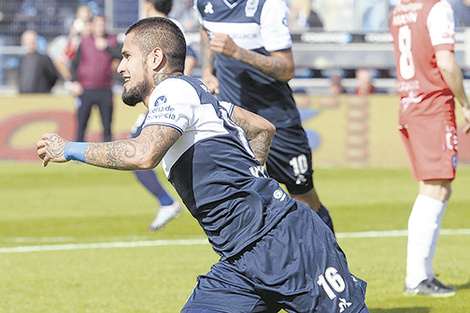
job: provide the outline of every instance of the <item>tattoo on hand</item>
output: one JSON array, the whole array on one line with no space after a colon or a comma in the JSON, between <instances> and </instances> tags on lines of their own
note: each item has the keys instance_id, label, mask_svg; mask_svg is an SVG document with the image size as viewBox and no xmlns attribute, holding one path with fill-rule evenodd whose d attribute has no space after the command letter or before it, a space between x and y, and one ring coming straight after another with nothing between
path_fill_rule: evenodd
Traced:
<instances>
[{"instance_id":1,"label":"tattoo on hand","mask_svg":"<svg viewBox=\"0 0 470 313\"><path fill-rule=\"evenodd\" d=\"M62 156L64 153L65 148L68 142L68 141L59 136L54 134L48 139L51 143L46 145L46 149L47 153L50 157L51 158L56 158Z\"/></svg>"}]
</instances>

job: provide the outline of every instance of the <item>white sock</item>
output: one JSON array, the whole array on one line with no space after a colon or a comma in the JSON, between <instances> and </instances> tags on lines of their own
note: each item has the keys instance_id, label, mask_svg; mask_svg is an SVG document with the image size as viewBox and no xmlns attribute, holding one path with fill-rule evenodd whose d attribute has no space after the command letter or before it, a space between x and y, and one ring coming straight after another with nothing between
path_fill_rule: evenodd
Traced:
<instances>
[{"instance_id":1,"label":"white sock","mask_svg":"<svg viewBox=\"0 0 470 313\"><path fill-rule=\"evenodd\" d=\"M441 225L441 221L447 205L447 201L443 202L434 199L423 195L418 195L411 212L408 222L408 239L407 254L406 277L405 283L408 288L415 288L418 284L424 280L434 278L434 274L432 266L432 262L437 244Z\"/></svg>"}]
</instances>

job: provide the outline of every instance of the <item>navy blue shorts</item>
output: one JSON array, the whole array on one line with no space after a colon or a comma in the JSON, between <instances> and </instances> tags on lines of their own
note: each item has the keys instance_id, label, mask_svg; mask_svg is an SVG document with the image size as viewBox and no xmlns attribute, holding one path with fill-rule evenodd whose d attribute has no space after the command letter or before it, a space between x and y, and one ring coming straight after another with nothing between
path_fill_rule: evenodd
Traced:
<instances>
[{"instance_id":1,"label":"navy blue shorts","mask_svg":"<svg viewBox=\"0 0 470 313\"><path fill-rule=\"evenodd\" d=\"M298 202L297 206L292 209L279 224L260 240L237 256L214 264L206 275L199 276L197 284L182 312L216 312L237 313L260 312L272 313L283 309L288 312L306 313L311 312L320 312L363 313L368 312L365 302L366 283L352 275L349 271L345 255L338 245L333 234L316 213L305 205Z\"/></svg>"},{"instance_id":2,"label":"navy blue shorts","mask_svg":"<svg viewBox=\"0 0 470 313\"><path fill-rule=\"evenodd\" d=\"M266 163L266 167L269 175L279 182L285 185L290 194L295 195L303 194L313 189L313 176L312 154L305 131L300 125L299 127L281 128L277 129L268 156Z\"/></svg>"}]
</instances>

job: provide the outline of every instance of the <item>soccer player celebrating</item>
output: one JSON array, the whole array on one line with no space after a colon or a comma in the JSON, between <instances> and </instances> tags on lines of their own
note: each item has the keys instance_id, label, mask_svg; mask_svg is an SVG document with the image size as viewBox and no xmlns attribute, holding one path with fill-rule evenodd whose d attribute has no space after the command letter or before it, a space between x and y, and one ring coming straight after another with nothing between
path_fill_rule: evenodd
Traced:
<instances>
[{"instance_id":1,"label":"soccer player celebrating","mask_svg":"<svg viewBox=\"0 0 470 313\"><path fill-rule=\"evenodd\" d=\"M139 20L127 30L122 51L123 58L118 68L125 81L122 101L130 105L142 102L148 107L148 114L141 134L135 138L105 143L85 143L69 142L55 134L44 134L37 144L37 152L45 167L50 162L63 162L74 160L101 167L125 170L151 169L162 162L164 171L188 208L204 230L214 251L222 257L206 275L201 275L182 312L186 313L249 312L277 312L282 309L292 312L325 312L364 313L369 312L364 302L366 283L352 275L349 271L344 253L339 247L333 234L316 213L304 204L290 197L274 179L265 176L264 165L275 130L274 126L263 118L231 104L218 101L199 79L183 76L185 53L184 38L179 28L168 19L155 17Z\"/></svg>"},{"instance_id":2,"label":"soccer player celebrating","mask_svg":"<svg viewBox=\"0 0 470 313\"><path fill-rule=\"evenodd\" d=\"M400 136L410 161L414 179L419 181L419 192L409 217L407 259L405 286L405 294L410 295L451 296L455 294L455 288L443 284L435 278L432 263L441 226L441 221L451 193L451 183L454 178L457 164L457 138L454 97L460 102L466 122L464 130L468 131L470 119L470 107L463 85L463 77L454 55L454 21L452 8L446 0L402 0L394 7L390 22L390 31L393 37L398 88L400 98L399 119Z\"/></svg>"}]
</instances>

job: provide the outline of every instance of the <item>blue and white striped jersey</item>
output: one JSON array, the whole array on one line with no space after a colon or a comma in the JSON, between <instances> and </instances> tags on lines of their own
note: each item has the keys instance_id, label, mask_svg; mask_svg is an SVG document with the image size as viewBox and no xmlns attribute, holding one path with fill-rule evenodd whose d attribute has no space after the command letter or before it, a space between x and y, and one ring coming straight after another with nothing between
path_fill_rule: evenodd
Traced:
<instances>
[{"instance_id":1,"label":"blue and white striped jersey","mask_svg":"<svg viewBox=\"0 0 470 313\"><path fill-rule=\"evenodd\" d=\"M199 12L201 25L206 29L210 38L212 33L221 33L228 34L239 47L266 55L270 52L292 48L292 42L288 25L288 8L284 0L240 0L232 2L225 0L195 0L194 7ZM231 58L215 53L216 75L220 84L219 100L227 101L263 116L270 121L278 128L284 128L300 124L300 118L292 95L292 91L288 84L277 80L248 65Z\"/></svg>"},{"instance_id":2,"label":"blue and white striped jersey","mask_svg":"<svg viewBox=\"0 0 470 313\"><path fill-rule=\"evenodd\" d=\"M265 176L264 169L254 156L243 130L231 121L228 117L233 106L227 103L220 103L197 78L181 76L164 80L155 88L150 98L149 110L144 126L155 125L165 125L179 130L182 135L166 154L162 162L164 171L187 207L203 228L214 250L224 258L235 255L267 233L288 211L296 203L280 187L276 181Z\"/></svg>"}]
</instances>

